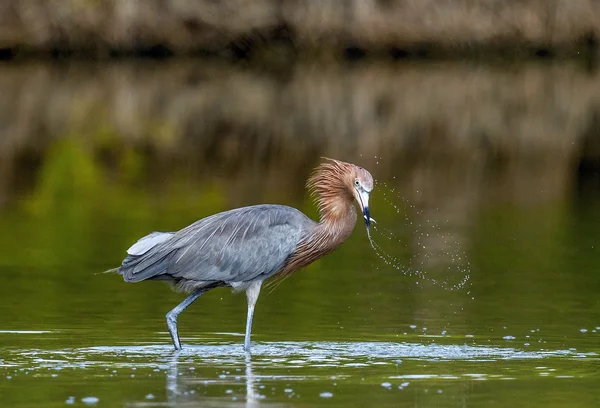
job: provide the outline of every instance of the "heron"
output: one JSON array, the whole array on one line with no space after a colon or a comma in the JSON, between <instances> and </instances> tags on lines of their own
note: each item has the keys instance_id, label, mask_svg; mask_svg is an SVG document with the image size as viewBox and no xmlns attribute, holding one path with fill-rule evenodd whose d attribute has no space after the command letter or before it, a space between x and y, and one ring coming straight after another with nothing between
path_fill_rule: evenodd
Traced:
<instances>
[{"instance_id":1,"label":"heron","mask_svg":"<svg viewBox=\"0 0 600 408\"><path fill-rule=\"evenodd\" d=\"M166 281L176 290L189 293L188 297L166 314L166 322L175 350L182 350L177 327L178 316L204 293L217 287L230 287L235 292L245 291L247 296L247 316L244 343L244 351L250 352L251 330L255 307L263 282L269 278L286 277L336 249L347 239L355 227L357 216L354 200L358 203L368 232L372 219L369 212L369 196L373 188L373 177L366 169L353 164L333 159L325 159L315 169L306 184L318 207L320 218L318 223L295 208L283 205L265 204L243 207L219 213L203 218L176 232L153 232L140 239L129 248L121 266L113 270L122 275L125 282L137 282L149 280Z\"/></svg>"}]
</instances>

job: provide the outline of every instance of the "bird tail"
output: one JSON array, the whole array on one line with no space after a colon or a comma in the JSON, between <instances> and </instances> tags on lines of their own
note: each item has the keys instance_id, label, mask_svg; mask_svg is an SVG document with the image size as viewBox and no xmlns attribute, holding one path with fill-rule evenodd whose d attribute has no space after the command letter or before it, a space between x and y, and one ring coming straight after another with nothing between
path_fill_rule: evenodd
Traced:
<instances>
[{"instance_id":1,"label":"bird tail","mask_svg":"<svg viewBox=\"0 0 600 408\"><path fill-rule=\"evenodd\" d=\"M115 268L114 268L100 272L93 273L95 274L94 275L104 274L113 273L119 273L119 267Z\"/></svg>"},{"instance_id":2,"label":"bird tail","mask_svg":"<svg viewBox=\"0 0 600 408\"><path fill-rule=\"evenodd\" d=\"M160 275L165 269L172 255L169 251L160 256L152 250L175 235L171 232L153 232L139 240L127 250L128 255L117 270L117 273L123 275L124 280L128 282L135 282L152 278L157 275Z\"/></svg>"},{"instance_id":3,"label":"bird tail","mask_svg":"<svg viewBox=\"0 0 600 408\"><path fill-rule=\"evenodd\" d=\"M167 232L169 233L159 232L152 232L152 233L140 239L127 250L128 256L125 258L120 266L116 268L112 268L105 271L96 273L97 274L117 273L124 276L127 281L134 281L130 275L129 279L125 274L130 268L135 266L136 261L141 261L144 255L154 247L170 238L175 233Z\"/></svg>"}]
</instances>

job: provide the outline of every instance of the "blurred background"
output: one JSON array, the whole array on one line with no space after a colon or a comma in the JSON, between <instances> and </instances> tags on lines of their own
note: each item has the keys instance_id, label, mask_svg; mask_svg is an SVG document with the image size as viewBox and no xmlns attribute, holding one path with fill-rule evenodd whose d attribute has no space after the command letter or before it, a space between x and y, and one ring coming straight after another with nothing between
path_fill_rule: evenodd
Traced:
<instances>
[{"instance_id":1,"label":"blurred background","mask_svg":"<svg viewBox=\"0 0 600 408\"><path fill-rule=\"evenodd\" d=\"M311 1L48 0L39 2L0 0L0 275L6 278L0 292L0 370L0 394L14 406L64 400L80 386L113 403L138 400L151 391L161 399L165 378L115 383L96 368L61 381L41 375L34 380L14 375L12 367L31 367L30 350L63 351L93 346L110 347L168 343L163 315L183 298L159 283L125 284L119 276L98 273L119 265L128 246L151 231L174 231L215 212L257 203L287 203L315 218L319 217L303 185L323 155L367 167L376 180L370 211L378 223L372 237L395 259L385 264L371 248L361 223L341 249L260 296L252 340L275 345L284 341L391 342L498 347L562 355L574 350L589 354L561 362L556 375L572 379L566 382L542 380L536 371L541 361L493 364L467 360L440 367L456 377L480 373L521 380L512 387L496 380L482 386L451 381L438 385L446 394L423 396L440 368L407 358L404 375L424 375L405 406L479 406L486 402L530 406L544 395L546 405L594 406L600 396L591 387L599 378L589 359L597 359L600 324L600 79L597 64L600 6L592 0L514 1ZM246 299L221 289L208 293L181 316L180 332L184 343L241 345ZM331 375L347 376L341 406L353 401L398 403L397 396L377 397L381 382L403 370L387 356L376 369L363 361L366 354L349 349L347 359L365 367L324 370L309 362L300 369L306 403L327 402L318 397ZM217 357L203 360L202 349L190 361L204 380L230 364ZM265 360L258 374L287 375L293 369ZM272 401L287 401L283 382L262 379L274 386ZM449 291L430 280L458 283L468 276L467 285ZM146 362L162 361L163 356L141 355ZM208 388L208 393L224 398L223 389ZM27 386L31 393L24 396L15 385ZM408 274L419 270L426 280ZM444 350L433 361L447 358Z\"/></svg>"}]
</instances>

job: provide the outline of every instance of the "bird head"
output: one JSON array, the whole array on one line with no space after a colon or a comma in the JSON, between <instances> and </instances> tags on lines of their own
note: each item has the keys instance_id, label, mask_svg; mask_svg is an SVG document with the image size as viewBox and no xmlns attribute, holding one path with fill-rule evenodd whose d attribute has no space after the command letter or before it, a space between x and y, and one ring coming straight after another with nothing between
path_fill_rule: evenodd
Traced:
<instances>
[{"instance_id":1,"label":"bird head","mask_svg":"<svg viewBox=\"0 0 600 408\"><path fill-rule=\"evenodd\" d=\"M369 229L371 221L375 222L375 220L370 217L369 208L369 196L373 188L373 177L365 168L353 165L354 168L352 182L352 190L354 198L358 203L365 221L365 226Z\"/></svg>"},{"instance_id":2,"label":"bird head","mask_svg":"<svg viewBox=\"0 0 600 408\"><path fill-rule=\"evenodd\" d=\"M371 221L376 222L370 217L369 208L369 195L373 188L373 178L367 170L353 164L333 159L323 158L327 160L319 165L307 182L307 186L315 198L320 211L323 211L328 214L335 214L338 210L336 203L341 197L351 199L355 199L358 203L365 221L366 227L369 228Z\"/></svg>"}]
</instances>

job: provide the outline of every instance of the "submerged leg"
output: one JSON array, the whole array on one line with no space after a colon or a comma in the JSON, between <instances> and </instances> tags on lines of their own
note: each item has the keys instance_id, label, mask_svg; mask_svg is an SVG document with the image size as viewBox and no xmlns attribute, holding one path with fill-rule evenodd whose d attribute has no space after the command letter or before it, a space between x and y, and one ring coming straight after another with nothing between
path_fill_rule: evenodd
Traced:
<instances>
[{"instance_id":1,"label":"submerged leg","mask_svg":"<svg viewBox=\"0 0 600 408\"><path fill-rule=\"evenodd\" d=\"M166 318L167 326L171 336L174 346L176 350L181 350L181 345L178 334L177 325L177 319L179 314L199 297L206 292L206 289L198 289L190 295L177 306L167 313Z\"/></svg>"},{"instance_id":2,"label":"submerged leg","mask_svg":"<svg viewBox=\"0 0 600 408\"><path fill-rule=\"evenodd\" d=\"M250 349L250 343L252 323L255 305L259 295L262 283L263 282L254 282L246 291L248 301L248 305L247 320L245 337L244 346L244 350L249 353Z\"/></svg>"}]
</instances>

